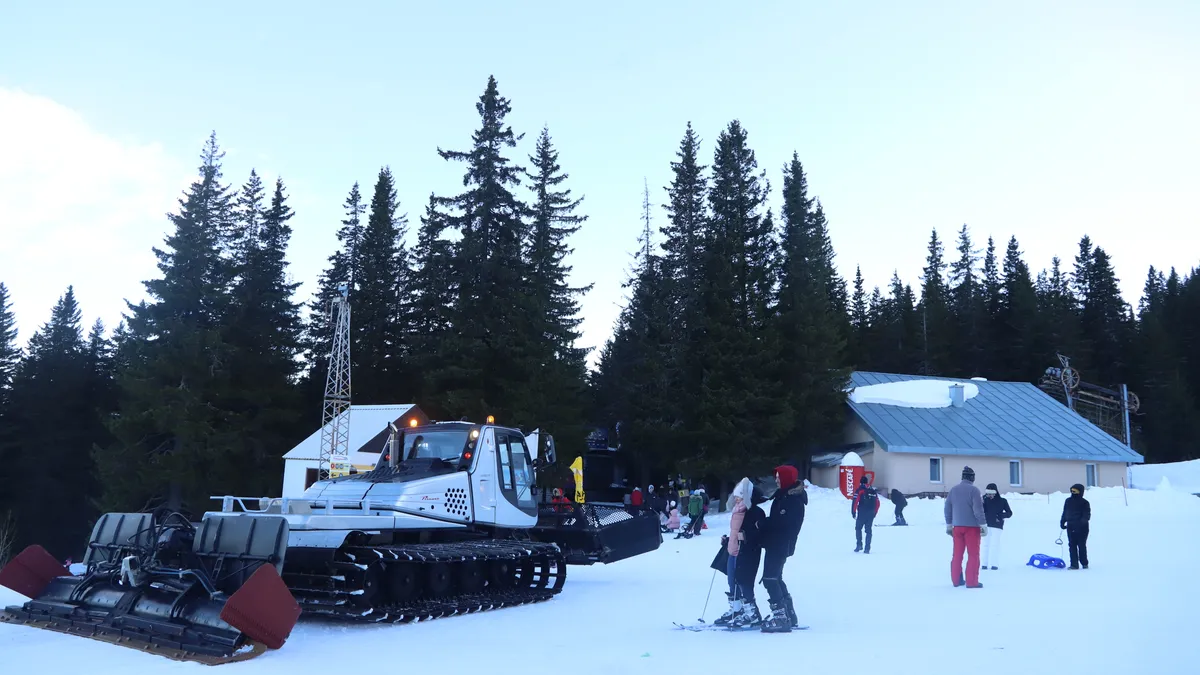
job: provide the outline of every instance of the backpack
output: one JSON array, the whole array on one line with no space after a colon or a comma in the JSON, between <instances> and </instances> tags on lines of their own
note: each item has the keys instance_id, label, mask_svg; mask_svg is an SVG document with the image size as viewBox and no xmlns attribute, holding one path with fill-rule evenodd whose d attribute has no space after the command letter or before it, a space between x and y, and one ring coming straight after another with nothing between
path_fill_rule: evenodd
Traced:
<instances>
[{"instance_id":1,"label":"backpack","mask_svg":"<svg viewBox=\"0 0 1200 675\"><path fill-rule=\"evenodd\" d=\"M878 505L878 494L876 488L872 487L868 487L862 496L858 508L858 512L873 515Z\"/></svg>"}]
</instances>

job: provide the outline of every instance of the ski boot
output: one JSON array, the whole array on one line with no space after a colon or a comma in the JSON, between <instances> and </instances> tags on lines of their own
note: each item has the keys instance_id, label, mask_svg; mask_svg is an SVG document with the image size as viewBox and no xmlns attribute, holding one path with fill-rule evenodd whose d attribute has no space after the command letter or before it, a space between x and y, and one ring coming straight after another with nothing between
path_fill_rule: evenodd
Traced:
<instances>
[{"instance_id":1,"label":"ski boot","mask_svg":"<svg viewBox=\"0 0 1200 675\"><path fill-rule=\"evenodd\" d=\"M784 633L791 632L792 626L786 608L783 604L771 603L772 614L762 622L761 630L765 633Z\"/></svg>"},{"instance_id":2,"label":"ski boot","mask_svg":"<svg viewBox=\"0 0 1200 675\"><path fill-rule=\"evenodd\" d=\"M732 594L726 593L729 604L729 610L724 614L713 622L716 626L724 626L728 625L737 617L742 613L743 607L743 602L739 599L733 599Z\"/></svg>"},{"instance_id":3,"label":"ski boot","mask_svg":"<svg viewBox=\"0 0 1200 675\"><path fill-rule=\"evenodd\" d=\"M791 627L795 628L799 626L798 617L795 611L792 596L789 594L785 596L784 604L789 622Z\"/></svg>"},{"instance_id":4,"label":"ski boot","mask_svg":"<svg viewBox=\"0 0 1200 675\"><path fill-rule=\"evenodd\" d=\"M734 629L758 626L763 620L755 602L750 600L746 601L737 601L742 604L741 611L729 624L729 627Z\"/></svg>"}]
</instances>

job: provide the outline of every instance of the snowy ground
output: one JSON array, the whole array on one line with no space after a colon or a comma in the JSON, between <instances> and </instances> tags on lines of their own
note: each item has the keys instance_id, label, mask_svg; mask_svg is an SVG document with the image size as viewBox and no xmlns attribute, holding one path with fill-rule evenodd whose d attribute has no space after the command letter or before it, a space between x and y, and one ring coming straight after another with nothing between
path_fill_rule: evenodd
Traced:
<instances>
[{"instance_id":1,"label":"snowy ground","mask_svg":"<svg viewBox=\"0 0 1200 675\"><path fill-rule=\"evenodd\" d=\"M911 500L906 512L910 527L877 527L871 556L856 554L848 502L836 492L814 489L797 553L784 571L803 623L813 626L809 631L777 635L754 633L692 633L672 629L671 621L693 622L700 616L713 575L709 566L728 516L714 516L703 536L690 540L666 540L659 551L608 566L570 567L564 593L547 603L404 626L348 627L300 623L283 649L220 669L247 674L329 672L562 673L767 672L830 672L849 669L895 673L983 671L997 673L1200 673L1200 651L1192 640L1200 591L1194 568L1200 551L1200 498L1175 491L1128 491L1128 507L1121 488L1088 491L1093 511L1089 571L1037 570L1023 565L1034 552L1060 556L1057 522L1065 495L1008 497L1015 515L1007 524L1000 570L981 572L984 589L951 588L949 570L951 540L944 532L941 500ZM67 673L200 672L208 666L181 663L90 640L20 626L0 625L0 672L27 673L24 668ZM704 618L710 621L722 613L724 575L718 574ZM20 596L0 588L0 606L24 601ZM892 523L890 502L884 501L877 523ZM759 608L766 610L766 592L758 585Z\"/></svg>"}]
</instances>

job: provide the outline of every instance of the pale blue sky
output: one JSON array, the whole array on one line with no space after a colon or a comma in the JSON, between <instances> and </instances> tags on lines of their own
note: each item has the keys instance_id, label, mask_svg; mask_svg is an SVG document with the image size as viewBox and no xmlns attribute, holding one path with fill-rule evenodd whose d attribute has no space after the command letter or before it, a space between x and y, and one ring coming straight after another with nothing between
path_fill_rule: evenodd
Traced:
<instances>
[{"instance_id":1,"label":"pale blue sky","mask_svg":"<svg viewBox=\"0 0 1200 675\"><path fill-rule=\"evenodd\" d=\"M1001 247L1015 233L1035 272L1058 254L1068 263L1085 231L1112 254L1128 300L1136 302L1148 265L1188 269L1200 263L1200 74L1200 2L911 2L601 3L589 7L553 2L369 3L233 2L103 4L1 0L0 13L0 277L13 292L24 342L68 283L75 284L88 322L98 316L115 326L125 298L141 298L141 281L155 274L150 246L161 245L168 211L192 177L203 140L214 128L227 151L226 178L240 185L252 166L271 179L282 173L297 211L290 266L306 300L330 253L345 194L356 179L367 193L381 164L391 165L412 230L431 190L446 195L460 188L462 166L439 159L436 147L464 149L478 121L474 104L491 73L514 104L509 123L526 135L518 156L528 156L541 125L548 124L589 222L573 239L576 284L596 283L584 301L585 345L599 348L612 330L637 233L644 177L655 205L664 203L670 162L689 119L701 135L708 164L717 134L732 118L741 119L778 203L782 164L797 150L828 216L841 271L849 279L860 263L869 285L885 286L894 269L916 287L931 227L949 241L966 222L981 246L990 233Z\"/></svg>"}]
</instances>

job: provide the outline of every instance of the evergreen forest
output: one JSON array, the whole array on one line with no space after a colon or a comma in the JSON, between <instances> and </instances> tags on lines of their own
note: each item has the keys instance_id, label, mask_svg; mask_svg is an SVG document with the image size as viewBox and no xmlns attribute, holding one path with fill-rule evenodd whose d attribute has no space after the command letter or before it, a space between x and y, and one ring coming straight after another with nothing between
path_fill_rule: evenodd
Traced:
<instances>
[{"instance_id":1,"label":"evergreen forest","mask_svg":"<svg viewBox=\"0 0 1200 675\"><path fill-rule=\"evenodd\" d=\"M0 557L36 541L61 558L81 555L98 514L178 504L197 518L214 494L279 495L283 453L318 427L331 337L328 308L340 282L350 282L353 403L417 403L433 419L485 418L554 434L561 459L549 481L562 481L592 428L607 429L631 471L631 486L680 474L725 482L839 444L850 372L860 370L1036 382L1065 353L1086 381L1110 387L1125 383L1141 398L1133 423L1133 447L1153 463L1200 458L1200 277L1196 270L1148 269L1136 307L1121 298L1112 253L1081 231L1077 247L1043 269L1030 266L1017 239L980 238L967 227L929 234L921 278L867 289L860 269L847 279L837 269L827 216L798 155L779 168L758 165L751 132L733 119L707 143L690 123L682 126L668 185L645 188L641 233L625 287L625 305L592 370L580 342L581 300L592 287L569 284L573 233L588 225L582 186L570 183L570 157L560 158L549 127L536 132L528 156L516 151L524 133L505 122L512 106L491 77L476 104L478 124L456 149L438 149L441 159L462 168L461 192L429 195L427 203L400 205L392 172L383 166L369 183L348 185L336 242L311 297L299 298L286 261L294 214L284 180L226 176L216 134L202 147L194 180L178 199L164 240L152 244L159 271L114 326L84 325L73 288L66 288L41 325L18 327L8 288L0 281Z\"/></svg>"}]
</instances>

